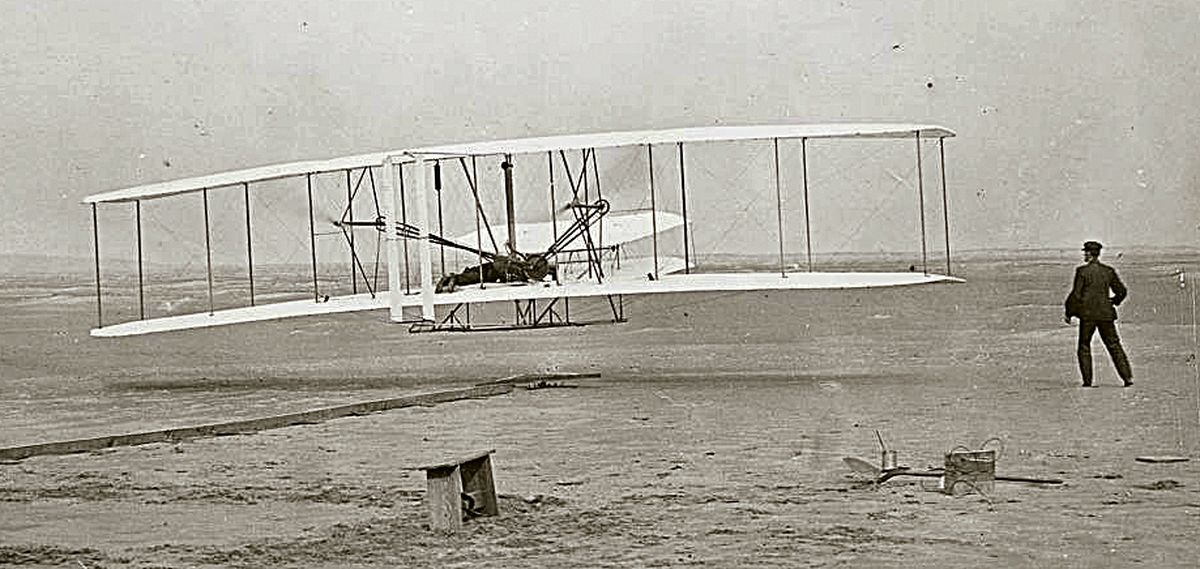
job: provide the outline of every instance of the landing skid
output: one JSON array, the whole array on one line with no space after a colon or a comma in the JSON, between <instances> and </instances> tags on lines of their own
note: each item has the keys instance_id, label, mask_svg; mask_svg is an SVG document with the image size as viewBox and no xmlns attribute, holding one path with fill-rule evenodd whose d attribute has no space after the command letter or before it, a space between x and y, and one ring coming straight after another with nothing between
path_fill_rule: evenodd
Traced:
<instances>
[{"instance_id":1,"label":"landing skid","mask_svg":"<svg viewBox=\"0 0 1200 569\"><path fill-rule=\"evenodd\" d=\"M612 319L581 321L571 320L569 298L563 297L552 299L539 309L537 299L521 300L514 300L514 322L475 322L471 319L471 303L458 303L440 321L422 321L412 324L409 329L410 333L445 332L474 332L505 331L569 327L580 327L595 324L613 324L625 322L623 296L617 295L615 301L613 296L607 297L613 315Z\"/></svg>"}]
</instances>

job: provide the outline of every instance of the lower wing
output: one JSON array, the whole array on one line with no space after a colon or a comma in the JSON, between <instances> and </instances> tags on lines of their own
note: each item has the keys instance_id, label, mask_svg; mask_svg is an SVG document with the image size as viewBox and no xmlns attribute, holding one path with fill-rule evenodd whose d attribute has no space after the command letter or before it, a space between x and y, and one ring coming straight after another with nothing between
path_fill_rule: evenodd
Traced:
<instances>
[{"instance_id":1,"label":"lower wing","mask_svg":"<svg viewBox=\"0 0 1200 569\"><path fill-rule=\"evenodd\" d=\"M779 273L746 272L734 273L667 274L651 280L652 272L639 278L627 273L605 282L533 283L491 283L461 288L456 292L435 294L434 304L439 306L521 300L677 293L731 292L738 291L859 289L918 285L945 282L964 282L958 278L934 274L867 272L800 272L783 275ZM309 316L388 309L390 299L387 292L375 295L363 294L332 297L322 301L304 300L134 321L92 329L91 335L97 337L117 337ZM400 296L402 307L421 307L421 295L414 293ZM682 269L674 263L672 269Z\"/></svg>"}]
</instances>

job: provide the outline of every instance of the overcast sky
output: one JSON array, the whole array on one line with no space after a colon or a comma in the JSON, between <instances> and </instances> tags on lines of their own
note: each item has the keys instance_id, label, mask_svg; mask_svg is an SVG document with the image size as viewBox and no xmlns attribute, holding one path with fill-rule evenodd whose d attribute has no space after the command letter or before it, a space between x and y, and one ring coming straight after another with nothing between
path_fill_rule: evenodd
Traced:
<instances>
[{"instance_id":1,"label":"overcast sky","mask_svg":"<svg viewBox=\"0 0 1200 569\"><path fill-rule=\"evenodd\" d=\"M947 142L953 241L958 248L1066 248L1092 237L1116 246L1200 245L1200 181L1195 130L1200 123L1200 5L1191 0L987 2L866 0L761 2L665 1L351 2L1 1L6 31L0 38L0 151L4 205L0 210L0 252L91 256L90 212L79 200L88 194L144 183L264 164L438 143L563 133L740 123L860 121L931 122L955 129L960 136Z\"/></svg>"}]
</instances>

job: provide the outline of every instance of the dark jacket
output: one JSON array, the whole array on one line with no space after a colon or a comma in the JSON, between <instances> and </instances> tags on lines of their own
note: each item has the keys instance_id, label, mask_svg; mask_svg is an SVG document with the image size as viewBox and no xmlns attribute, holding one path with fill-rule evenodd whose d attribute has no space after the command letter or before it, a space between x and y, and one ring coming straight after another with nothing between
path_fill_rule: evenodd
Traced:
<instances>
[{"instance_id":1,"label":"dark jacket","mask_svg":"<svg viewBox=\"0 0 1200 569\"><path fill-rule=\"evenodd\" d=\"M1127 291L1116 272L1113 268L1095 260L1087 264L1079 267L1075 271L1073 287L1065 302L1065 313L1067 317L1077 317L1082 320L1111 321L1118 319L1115 308L1126 298ZM1109 296L1110 289L1113 294Z\"/></svg>"}]
</instances>

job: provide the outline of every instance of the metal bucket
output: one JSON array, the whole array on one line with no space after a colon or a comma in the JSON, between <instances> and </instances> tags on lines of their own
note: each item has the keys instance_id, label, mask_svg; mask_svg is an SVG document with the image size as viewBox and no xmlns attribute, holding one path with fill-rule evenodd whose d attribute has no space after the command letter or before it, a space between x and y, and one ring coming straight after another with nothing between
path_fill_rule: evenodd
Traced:
<instances>
[{"instance_id":1,"label":"metal bucket","mask_svg":"<svg viewBox=\"0 0 1200 569\"><path fill-rule=\"evenodd\" d=\"M881 454L881 470L886 471L893 470L898 468L898 458L897 451L891 450L883 450Z\"/></svg>"}]
</instances>

